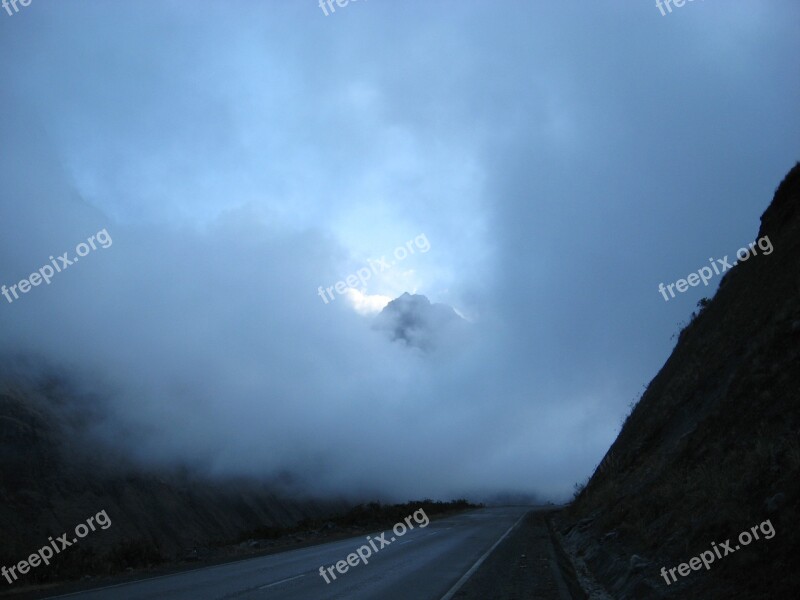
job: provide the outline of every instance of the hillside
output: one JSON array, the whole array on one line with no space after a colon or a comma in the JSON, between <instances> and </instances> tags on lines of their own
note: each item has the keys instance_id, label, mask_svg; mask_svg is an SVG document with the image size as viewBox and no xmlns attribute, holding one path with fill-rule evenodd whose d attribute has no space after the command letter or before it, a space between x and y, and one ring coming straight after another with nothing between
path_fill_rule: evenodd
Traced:
<instances>
[{"instance_id":1,"label":"hillside","mask_svg":"<svg viewBox=\"0 0 800 600\"><path fill-rule=\"evenodd\" d=\"M787 174L762 218L757 240L768 235L775 251L767 256L757 255L727 271L715 296L681 333L674 351L633 410L602 463L557 526L566 544L614 598L721 598L767 599L796 597L800 586L800 551L797 507L800 490L800 267L800 163ZM716 558L712 564L666 582L660 570L674 568L730 539L733 553ZM767 540L768 524L758 531L762 537L737 550L739 533L769 521L775 533Z\"/></svg>"},{"instance_id":2,"label":"hillside","mask_svg":"<svg viewBox=\"0 0 800 600\"><path fill-rule=\"evenodd\" d=\"M9 368L14 361L5 360L0 373L0 564L12 566L58 535L104 510L112 524L106 529L98 529L63 553L46 569L34 569L12 587L16 588L34 583L111 573L168 562L204 559L215 547L239 541L256 530L287 528L309 518L326 516L349 506L342 501L319 502L279 493L279 485L237 480L211 480L185 470L138 467L89 435L101 421L92 413L90 400L75 392L61 375L30 375L28 369Z\"/></svg>"}]
</instances>

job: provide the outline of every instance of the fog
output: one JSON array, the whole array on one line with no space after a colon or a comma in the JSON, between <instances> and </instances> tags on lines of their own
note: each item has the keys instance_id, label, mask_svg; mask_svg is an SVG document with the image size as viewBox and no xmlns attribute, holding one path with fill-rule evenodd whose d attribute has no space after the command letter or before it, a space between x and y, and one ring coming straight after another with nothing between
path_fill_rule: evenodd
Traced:
<instances>
[{"instance_id":1,"label":"fog","mask_svg":"<svg viewBox=\"0 0 800 600\"><path fill-rule=\"evenodd\" d=\"M0 283L10 288L104 229L110 241L10 302L0 296L0 352L62 367L98 398L93 434L146 464L191 466L202 473L270 478L289 472L300 489L401 499L524 492L560 502L601 460L633 402L669 356L675 334L702 297L712 295L719 279L665 302L656 289L754 241L761 215L781 178L800 156L800 42L794 32L800 11L796 2L694 2L664 17L649 3L455 3L360 1L325 16L315 2L48 2L36 0L12 16L0 11L0 165ZM465 335L439 341L428 350L395 341L373 326L375 311L406 291L453 307L468 323ZM395 263L325 303L318 292L383 258ZM430 244L399 260L394 251L421 236Z\"/></svg>"}]
</instances>

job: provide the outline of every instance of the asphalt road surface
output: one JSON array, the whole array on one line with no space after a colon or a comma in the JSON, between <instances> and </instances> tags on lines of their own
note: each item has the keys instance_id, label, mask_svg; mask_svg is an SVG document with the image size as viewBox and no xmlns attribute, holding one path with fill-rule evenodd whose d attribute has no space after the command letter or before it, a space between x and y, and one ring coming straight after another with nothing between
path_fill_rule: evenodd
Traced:
<instances>
[{"instance_id":1,"label":"asphalt road surface","mask_svg":"<svg viewBox=\"0 0 800 600\"><path fill-rule=\"evenodd\" d=\"M110 599L119 600L171 599L179 600L268 599L291 600L339 599L356 600L427 600L449 599L458 587L505 534L529 511L530 507L503 507L476 510L432 522L423 530L412 520L415 527L371 555L367 564L359 563L342 574L333 569L337 579L326 583L318 568L333 566L366 543L366 535L296 550L159 577L56 597L92 600ZM388 543L395 534L389 529L384 538ZM374 538L382 532L370 534Z\"/></svg>"}]
</instances>

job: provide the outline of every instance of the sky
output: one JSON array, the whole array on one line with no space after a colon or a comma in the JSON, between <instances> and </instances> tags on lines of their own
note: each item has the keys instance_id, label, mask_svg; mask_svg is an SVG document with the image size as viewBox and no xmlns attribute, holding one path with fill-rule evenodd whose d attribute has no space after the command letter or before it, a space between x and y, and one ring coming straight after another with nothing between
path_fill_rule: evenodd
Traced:
<instances>
[{"instance_id":1,"label":"sky","mask_svg":"<svg viewBox=\"0 0 800 600\"><path fill-rule=\"evenodd\" d=\"M703 296L712 296L720 277L667 300L657 290L756 240L760 217L785 173L800 159L800 4L792 0L691 1L665 15L650 1L485 2L354 0L325 14L315 0L207 1L37 0L0 12L0 284L19 289L0 299L0 352L63 368L95 397L93 434L148 465L188 465L208 475L290 476L300 490L403 499L516 492L562 502L590 473L612 443L628 411L671 353L677 332ZM393 341L374 327L375 312L406 291L452 307L469 322L468 332L425 350ZM52 264L50 283L29 276Z\"/></svg>"}]
</instances>

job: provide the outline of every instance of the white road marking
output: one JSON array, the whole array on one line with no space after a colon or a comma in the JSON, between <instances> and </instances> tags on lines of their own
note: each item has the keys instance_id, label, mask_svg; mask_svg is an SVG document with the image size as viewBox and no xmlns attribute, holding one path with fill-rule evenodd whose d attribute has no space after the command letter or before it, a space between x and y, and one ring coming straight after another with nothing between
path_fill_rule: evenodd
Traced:
<instances>
[{"instance_id":1,"label":"white road marking","mask_svg":"<svg viewBox=\"0 0 800 600\"><path fill-rule=\"evenodd\" d=\"M528 513L526 512L513 524L489 550L482 556L478 560L456 583L442 598L441 600L450 600L479 567L484 561L495 549L523 519Z\"/></svg>"},{"instance_id":2,"label":"white road marking","mask_svg":"<svg viewBox=\"0 0 800 600\"><path fill-rule=\"evenodd\" d=\"M269 584L262 586L258 588L259 590L264 589L282 584L283 583L297 579L305 576L305 573L300 575L288 578Z\"/></svg>"}]
</instances>

